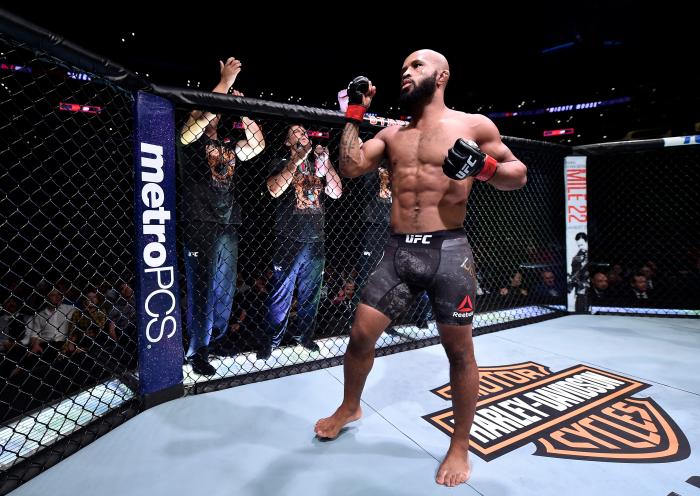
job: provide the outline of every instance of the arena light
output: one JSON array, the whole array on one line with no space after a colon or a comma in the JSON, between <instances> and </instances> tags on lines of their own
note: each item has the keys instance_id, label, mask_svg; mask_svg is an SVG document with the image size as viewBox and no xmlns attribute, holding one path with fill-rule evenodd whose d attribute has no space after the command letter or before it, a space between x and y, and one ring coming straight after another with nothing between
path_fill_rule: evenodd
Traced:
<instances>
[{"instance_id":1,"label":"arena light","mask_svg":"<svg viewBox=\"0 0 700 496\"><path fill-rule=\"evenodd\" d=\"M500 118L537 115L548 113L554 113L575 111L593 109L601 107L621 104L626 103L631 101L631 97L627 96L613 99L584 102L573 104L561 105L538 109L524 110L505 112L496 112L488 113L487 116L491 118Z\"/></svg>"},{"instance_id":2,"label":"arena light","mask_svg":"<svg viewBox=\"0 0 700 496\"><path fill-rule=\"evenodd\" d=\"M99 106L79 105L81 104L61 102L59 104L59 110L80 113L98 114L104 109Z\"/></svg>"},{"instance_id":3,"label":"arena light","mask_svg":"<svg viewBox=\"0 0 700 496\"><path fill-rule=\"evenodd\" d=\"M67 71L67 77L71 78L72 79L86 81L91 81L92 79L88 74L84 73L71 71Z\"/></svg>"},{"instance_id":4,"label":"arena light","mask_svg":"<svg viewBox=\"0 0 700 496\"><path fill-rule=\"evenodd\" d=\"M554 46L542 49L541 52L542 54L549 53L565 49L572 48L575 44L573 41L572 42L568 42Z\"/></svg>"},{"instance_id":5,"label":"arena light","mask_svg":"<svg viewBox=\"0 0 700 496\"><path fill-rule=\"evenodd\" d=\"M546 137L565 135L570 135L574 133L574 128L564 128L566 129L544 130L543 132L543 136Z\"/></svg>"},{"instance_id":6,"label":"arena light","mask_svg":"<svg viewBox=\"0 0 700 496\"><path fill-rule=\"evenodd\" d=\"M306 132L310 138L318 138L329 139L330 135L329 136L329 132L319 131L313 131L311 130Z\"/></svg>"},{"instance_id":7,"label":"arena light","mask_svg":"<svg viewBox=\"0 0 700 496\"><path fill-rule=\"evenodd\" d=\"M5 70L7 70L17 72L21 72L30 73L32 72L32 68L27 66L23 66L19 65L2 63L1 65L0 63L0 69Z\"/></svg>"}]
</instances>

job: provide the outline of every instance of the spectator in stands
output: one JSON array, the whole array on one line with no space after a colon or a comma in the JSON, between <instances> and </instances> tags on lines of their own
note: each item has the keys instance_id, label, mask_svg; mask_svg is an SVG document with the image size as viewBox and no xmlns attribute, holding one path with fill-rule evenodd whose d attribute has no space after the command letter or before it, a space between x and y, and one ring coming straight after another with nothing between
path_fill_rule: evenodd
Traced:
<instances>
[{"instance_id":1,"label":"spectator in stands","mask_svg":"<svg viewBox=\"0 0 700 496\"><path fill-rule=\"evenodd\" d=\"M111 308L108 315L109 320L115 324L118 335L128 335L130 339L135 340L136 336L135 326L136 322L136 308L134 292L130 285L124 281L119 281L117 285L117 292L108 292L108 297L113 299L111 302Z\"/></svg>"},{"instance_id":2,"label":"spectator in stands","mask_svg":"<svg viewBox=\"0 0 700 496\"><path fill-rule=\"evenodd\" d=\"M593 306L604 306L610 304L611 296L609 290L608 278L606 274L602 272L596 272L591 279L591 287L589 293L589 303Z\"/></svg>"},{"instance_id":3,"label":"spectator in stands","mask_svg":"<svg viewBox=\"0 0 700 496\"><path fill-rule=\"evenodd\" d=\"M46 303L43 308L28 321L22 341L23 345L27 346L32 353L41 354L43 359L48 362L57 356L68 336L71 319L76 307L63 301L63 294L56 288L52 288L46 296Z\"/></svg>"},{"instance_id":4,"label":"spectator in stands","mask_svg":"<svg viewBox=\"0 0 700 496\"><path fill-rule=\"evenodd\" d=\"M523 285L523 276L521 272L517 271L513 273L507 286L503 287L499 290L499 294L502 298L504 300L508 302L507 304L516 304L525 299L528 295L528 290Z\"/></svg>"},{"instance_id":5,"label":"spectator in stands","mask_svg":"<svg viewBox=\"0 0 700 496\"><path fill-rule=\"evenodd\" d=\"M117 340L116 326L114 322L107 319L107 316L99 309L100 305L100 301L95 290L91 288L84 291L84 295L79 301L81 309L76 309L73 313L70 320L69 333L71 333L75 330L79 331L86 337L93 341L97 346L102 348L113 347Z\"/></svg>"},{"instance_id":6,"label":"spectator in stands","mask_svg":"<svg viewBox=\"0 0 700 496\"><path fill-rule=\"evenodd\" d=\"M541 281L535 288L534 295L538 300L547 303L556 302L561 301L565 294L565 290L562 284L557 281L554 272L550 271L543 271L540 275Z\"/></svg>"},{"instance_id":7,"label":"spectator in stands","mask_svg":"<svg viewBox=\"0 0 700 496\"><path fill-rule=\"evenodd\" d=\"M321 291L321 300L324 301L328 299L332 299L336 292L342 288L343 280L330 263L326 263L324 267L323 278L323 283Z\"/></svg>"},{"instance_id":8,"label":"spectator in stands","mask_svg":"<svg viewBox=\"0 0 700 496\"><path fill-rule=\"evenodd\" d=\"M7 352L12 347L14 343L20 340L29 317L21 312L19 302L14 296L10 296L4 301L0 310L0 352Z\"/></svg>"},{"instance_id":9,"label":"spectator in stands","mask_svg":"<svg viewBox=\"0 0 700 496\"><path fill-rule=\"evenodd\" d=\"M109 319L115 325L119 348L119 360L130 369L136 368L137 362L136 356L137 352L136 307L134 292L130 284L121 279L116 286L117 290L111 289L107 291L105 299L110 301L109 306L103 306L103 308L110 308L107 314Z\"/></svg>"},{"instance_id":10,"label":"spectator in stands","mask_svg":"<svg viewBox=\"0 0 700 496\"><path fill-rule=\"evenodd\" d=\"M658 288L657 271L657 266L653 261L649 261L639 269L639 273L643 274L647 278L647 283L648 291L652 292L656 292Z\"/></svg>"},{"instance_id":11,"label":"spectator in stands","mask_svg":"<svg viewBox=\"0 0 700 496\"><path fill-rule=\"evenodd\" d=\"M630 290L628 293L628 304L634 307L639 306L649 306L653 303L653 299L649 290L648 283L646 276L640 272L638 272L632 276L630 282Z\"/></svg>"},{"instance_id":12,"label":"spectator in stands","mask_svg":"<svg viewBox=\"0 0 700 496\"><path fill-rule=\"evenodd\" d=\"M245 277L240 272L237 274L236 285L236 294L245 295L251 288L246 282Z\"/></svg>"},{"instance_id":13,"label":"spectator in stands","mask_svg":"<svg viewBox=\"0 0 700 496\"><path fill-rule=\"evenodd\" d=\"M356 283L349 279L337 293L331 302L331 319L334 330L345 332L349 332L351 326L354 308L354 299L356 291Z\"/></svg>"},{"instance_id":14,"label":"spectator in stands","mask_svg":"<svg viewBox=\"0 0 700 496\"><path fill-rule=\"evenodd\" d=\"M618 263L613 264L607 274L608 283L610 288L613 292L619 292L623 285L625 278L624 270L622 265Z\"/></svg>"}]
</instances>

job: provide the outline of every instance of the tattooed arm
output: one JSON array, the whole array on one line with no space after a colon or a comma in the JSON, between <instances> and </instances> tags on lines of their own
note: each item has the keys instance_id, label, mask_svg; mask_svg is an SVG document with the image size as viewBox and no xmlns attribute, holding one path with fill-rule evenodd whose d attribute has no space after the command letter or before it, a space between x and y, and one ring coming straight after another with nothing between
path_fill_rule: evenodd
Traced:
<instances>
[{"instance_id":1,"label":"tattooed arm","mask_svg":"<svg viewBox=\"0 0 700 496\"><path fill-rule=\"evenodd\" d=\"M341 138L339 158L340 168L340 174L344 177L357 177L372 171L378 167L384 157L386 149L386 144L384 138L390 128L386 128L382 130L373 138L363 143L359 138L359 125L353 122L347 122Z\"/></svg>"}]
</instances>

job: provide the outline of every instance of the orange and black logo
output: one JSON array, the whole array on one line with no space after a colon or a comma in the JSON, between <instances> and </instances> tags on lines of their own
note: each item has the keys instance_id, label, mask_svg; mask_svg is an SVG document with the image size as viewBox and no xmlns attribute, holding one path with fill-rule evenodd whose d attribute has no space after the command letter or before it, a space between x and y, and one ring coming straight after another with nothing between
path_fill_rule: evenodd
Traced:
<instances>
[{"instance_id":1,"label":"orange and black logo","mask_svg":"<svg viewBox=\"0 0 700 496\"><path fill-rule=\"evenodd\" d=\"M631 396L651 386L639 381L584 365L577 365L555 373L540 364L530 362L514 365L480 368L479 397L470 434L470 450L486 461L490 461L530 442L537 444L535 455L583 460L644 463L678 461L690 456L690 447L685 435L663 409L651 398L635 398ZM446 434L452 435L454 428L453 409L449 408L422 417ZM451 387L447 384L431 391L442 398L451 401Z\"/></svg>"}]
</instances>

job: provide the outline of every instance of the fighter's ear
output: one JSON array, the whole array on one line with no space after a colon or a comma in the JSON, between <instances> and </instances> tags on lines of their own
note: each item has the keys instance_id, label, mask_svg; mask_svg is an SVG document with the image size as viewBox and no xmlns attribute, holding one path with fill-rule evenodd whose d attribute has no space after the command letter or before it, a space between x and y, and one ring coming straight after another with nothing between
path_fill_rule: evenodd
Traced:
<instances>
[{"instance_id":1,"label":"fighter's ear","mask_svg":"<svg viewBox=\"0 0 700 496\"><path fill-rule=\"evenodd\" d=\"M446 85L449 79L450 75L450 71L445 69L445 70L440 71L437 80L440 85Z\"/></svg>"}]
</instances>

